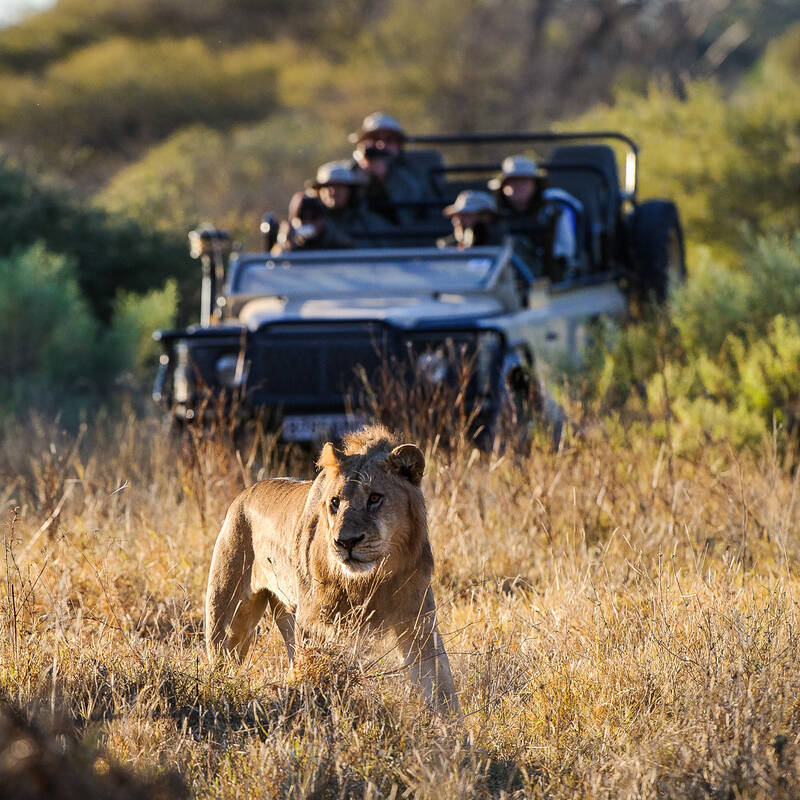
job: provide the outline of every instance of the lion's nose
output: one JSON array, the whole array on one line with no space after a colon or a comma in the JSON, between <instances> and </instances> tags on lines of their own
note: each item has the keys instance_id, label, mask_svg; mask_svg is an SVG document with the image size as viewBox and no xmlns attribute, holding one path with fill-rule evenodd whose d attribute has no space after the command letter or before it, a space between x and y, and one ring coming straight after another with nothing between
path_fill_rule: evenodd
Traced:
<instances>
[{"instance_id":1,"label":"lion's nose","mask_svg":"<svg viewBox=\"0 0 800 800\"><path fill-rule=\"evenodd\" d=\"M335 541L336 545L344 549L350 551L360 542L365 538L364 533L346 532L341 532Z\"/></svg>"}]
</instances>

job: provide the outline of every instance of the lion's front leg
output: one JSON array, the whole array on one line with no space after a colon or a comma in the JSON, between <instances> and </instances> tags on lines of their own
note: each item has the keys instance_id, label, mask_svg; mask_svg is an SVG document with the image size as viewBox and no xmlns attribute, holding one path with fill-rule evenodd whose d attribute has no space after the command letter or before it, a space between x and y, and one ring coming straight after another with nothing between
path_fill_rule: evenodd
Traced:
<instances>
[{"instance_id":1,"label":"lion's front leg","mask_svg":"<svg viewBox=\"0 0 800 800\"><path fill-rule=\"evenodd\" d=\"M294 661L296 652L295 621L295 616L275 595L270 595L269 602L269 606L274 620L284 640L290 665Z\"/></svg>"},{"instance_id":2,"label":"lion's front leg","mask_svg":"<svg viewBox=\"0 0 800 800\"><path fill-rule=\"evenodd\" d=\"M433 708L439 712L460 717L460 709L448 657L439 633L436 615L436 608L432 589L428 587L417 619L397 623L394 627L412 682L417 685Z\"/></svg>"}]
</instances>

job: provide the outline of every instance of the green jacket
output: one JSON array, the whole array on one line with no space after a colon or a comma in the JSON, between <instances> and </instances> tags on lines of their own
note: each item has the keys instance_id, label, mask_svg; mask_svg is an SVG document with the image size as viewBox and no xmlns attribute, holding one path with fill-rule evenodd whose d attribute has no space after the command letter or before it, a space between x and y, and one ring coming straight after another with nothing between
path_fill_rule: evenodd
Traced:
<instances>
[{"instance_id":1,"label":"green jacket","mask_svg":"<svg viewBox=\"0 0 800 800\"><path fill-rule=\"evenodd\" d=\"M368 210L386 219L391 225L412 224L424 218L425 208L404 207L402 203L415 203L425 199L424 189L419 179L406 163L401 154L391 162L386 181L382 182L371 176L364 190L364 195Z\"/></svg>"},{"instance_id":2,"label":"green jacket","mask_svg":"<svg viewBox=\"0 0 800 800\"><path fill-rule=\"evenodd\" d=\"M378 237L374 234L391 226L387 219L369 210L365 203L358 203L349 205L341 209L328 209L326 213L328 224L345 235L353 239L356 247L368 247L380 244Z\"/></svg>"}]
</instances>

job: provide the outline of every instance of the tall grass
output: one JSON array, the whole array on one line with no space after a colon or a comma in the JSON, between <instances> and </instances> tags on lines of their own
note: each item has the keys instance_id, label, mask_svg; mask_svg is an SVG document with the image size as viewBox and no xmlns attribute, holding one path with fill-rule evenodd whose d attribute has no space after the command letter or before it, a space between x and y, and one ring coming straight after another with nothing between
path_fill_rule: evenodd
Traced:
<instances>
[{"instance_id":1,"label":"tall grass","mask_svg":"<svg viewBox=\"0 0 800 800\"><path fill-rule=\"evenodd\" d=\"M70 436L41 421L6 428L0 441L0 495L5 509L3 574L0 583L0 690L8 703L68 722L70 736L101 745L105 759L152 773L178 770L199 797L529 797L791 797L800 793L798 633L798 478L791 444L769 438L751 452L715 444L693 457L679 456L647 433L632 439L613 422L585 427L581 440L566 438L559 450L534 445L528 453L483 454L468 443L450 450L431 447L424 485L436 564L435 589L465 718L462 729L434 717L404 679L390 641L323 653L288 677L283 643L266 623L244 668L207 665L202 646L203 595L213 542L228 503L250 481L278 474L313 475L309 454L283 448L258 431L244 446L223 430L180 438L169 435L157 420L133 418L98 421Z\"/></svg>"}]
</instances>

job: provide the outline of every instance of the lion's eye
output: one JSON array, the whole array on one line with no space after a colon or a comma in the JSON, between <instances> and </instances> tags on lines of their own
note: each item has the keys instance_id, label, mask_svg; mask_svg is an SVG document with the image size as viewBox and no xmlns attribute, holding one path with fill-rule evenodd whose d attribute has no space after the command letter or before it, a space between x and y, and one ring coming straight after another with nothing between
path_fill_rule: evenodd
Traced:
<instances>
[{"instance_id":1,"label":"lion's eye","mask_svg":"<svg viewBox=\"0 0 800 800\"><path fill-rule=\"evenodd\" d=\"M329 504L331 512L335 514L338 509L340 505L340 498L337 496L335 496L330 499Z\"/></svg>"},{"instance_id":2,"label":"lion's eye","mask_svg":"<svg viewBox=\"0 0 800 800\"><path fill-rule=\"evenodd\" d=\"M384 496L374 492L369 495L368 504L372 507L376 507L380 503Z\"/></svg>"}]
</instances>

